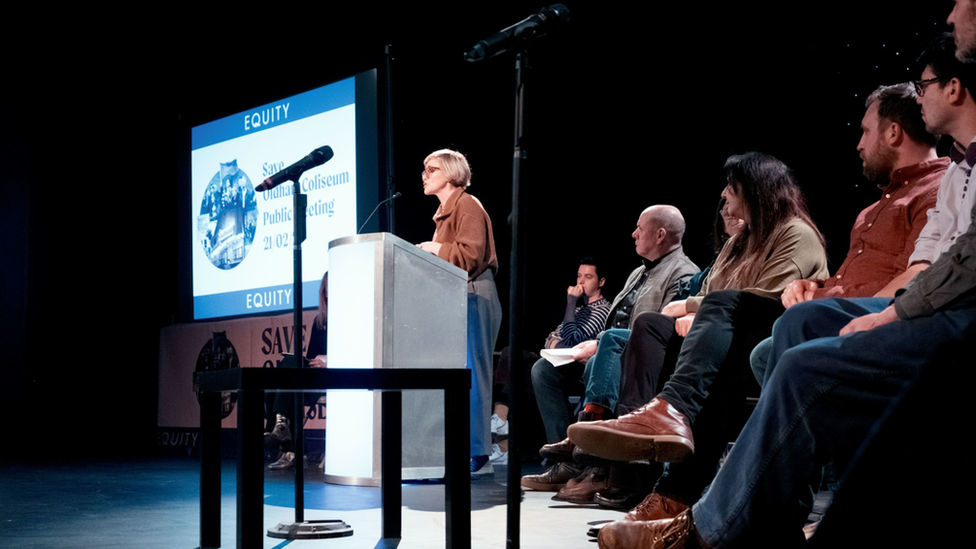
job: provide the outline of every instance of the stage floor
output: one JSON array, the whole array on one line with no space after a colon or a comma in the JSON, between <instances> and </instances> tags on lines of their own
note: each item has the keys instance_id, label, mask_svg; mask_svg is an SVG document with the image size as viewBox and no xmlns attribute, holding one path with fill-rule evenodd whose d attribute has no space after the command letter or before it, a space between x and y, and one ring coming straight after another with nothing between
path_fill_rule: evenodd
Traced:
<instances>
[{"instance_id":1,"label":"stage floor","mask_svg":"<svg viewBox=\"0 0 976 549\"><path fill-rule=\"evenodd\" d=\"M5 548L72 549L89 548L192 549L199 546L199 459L170 457L146 460L0 464L0 546ZM353 537L293 542L265 537L264 548L375 548L380 538L380 489L330 485L323 483L321 470L313 466L306 469L305 520L343 519L355 529ZM623 512L551 501L552 493L526 491L521 508L521 547L536 549L596 548L586 535L588 522L620 518ZM443 485L403 485L403 536L398 547L425 549L444 547L444 510ZM504 548L506 543L506 467L497 467L494 478L472 481L472 548ZM294 475L287 471L267 471L265 485L265 529L294 520ZM222 548L236 547L236 463L225 459L222 468ZM540 466L525 466L524 475L542 471Z\"/></svg>"}]
</instances>

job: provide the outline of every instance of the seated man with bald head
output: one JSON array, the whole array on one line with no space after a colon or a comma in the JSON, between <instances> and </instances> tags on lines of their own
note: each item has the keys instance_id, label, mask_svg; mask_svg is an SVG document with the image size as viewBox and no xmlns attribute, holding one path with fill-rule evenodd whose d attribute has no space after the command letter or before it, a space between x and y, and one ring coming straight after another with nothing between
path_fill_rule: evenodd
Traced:
<instances>
[{"instance_id":1,"label":"seated man with bald head","mask_svg":"<svg viewBox=\"0 0 976 549\"><path fill-rule=\"evenodd\" d=\"M681 241L685 230L685 220L677 208L667 205L655 205L644 210L639 217L633 236L637 253L643 260L643 264L632 272L620 293L614 298L606 325L607 330L616 328L629 330L637 317L644 312L658 312L676 296L682 284L700 270L683 252ZM610 344L622 346L620 338L604 342L604 331L594 340L580 343L572 364L556 367L544 359L537 361L532 369L532 383L549 442L548 449L565 439L568 426L573 422L573 409L567 398L572 395L598 393L603 398L616 402L615 389L619 386L620 372L600 372L599 376L587 375L587 382L584 386L584 363L590 375L588 360L596 354L598 345ZM522 485L529 489L555 491L561 488L581 471L572 464L569 452L565 456L553 455L547 450L545 456L560 462L542 474L523 477Z\"/></svg>"}]
</instances>

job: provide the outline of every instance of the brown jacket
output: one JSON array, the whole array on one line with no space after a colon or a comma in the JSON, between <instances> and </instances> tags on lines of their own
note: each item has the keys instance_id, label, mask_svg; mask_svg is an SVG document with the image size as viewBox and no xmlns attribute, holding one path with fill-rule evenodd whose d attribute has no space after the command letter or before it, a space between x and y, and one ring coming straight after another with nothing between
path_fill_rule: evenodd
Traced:
<instances>
[{"instance_id":1,"label":"brown jacket","mask_svg":"<svg viewBox=\"0 0 976 549\"><path fill-rule=\"evenodd\" d=\"M473 280L489 269L495 274L498 267L490 218L478 199L470 195L462 189L457 188L445 204L440 208L433 218L436 225L435 233L432 240L442 244L438 256L468 272L469 280Z\"/></svg>"}]
</instances>

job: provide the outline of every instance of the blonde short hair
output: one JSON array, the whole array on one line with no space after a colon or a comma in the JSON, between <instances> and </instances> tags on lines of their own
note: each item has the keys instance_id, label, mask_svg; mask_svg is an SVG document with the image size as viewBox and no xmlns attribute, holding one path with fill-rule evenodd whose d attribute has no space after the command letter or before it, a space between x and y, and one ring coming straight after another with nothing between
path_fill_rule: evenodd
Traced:
<instances>
[{"instance_id":1,"label":"blonde short hair","mask_svg":"<svg viewBox=\"0 0 976 549\"><path fill-rule=\"evenodd\" d=\"M466 188L471 184L471 170L465 156L459 152L449 149L442 149L432 153L425 158L424 162L425 166L431 158L437 158L441 163L441 167L451 184L457 187Z\"/></svg>"}]
</instances>

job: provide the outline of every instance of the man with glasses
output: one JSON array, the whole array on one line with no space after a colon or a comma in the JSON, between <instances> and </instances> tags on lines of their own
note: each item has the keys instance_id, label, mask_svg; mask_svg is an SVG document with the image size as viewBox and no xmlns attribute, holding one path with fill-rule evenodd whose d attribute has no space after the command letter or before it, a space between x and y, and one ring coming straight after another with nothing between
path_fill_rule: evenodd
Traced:
<instances>
[{"instance_id":1,"label":"man with glasses","mask_svg":"<svg viewBox=\"0 0 976 549\"><path fill-rule=\"evenodd\" d=\"M976 72L955 57L955 47L952 35L947 33L937 38L920 56L918 63L924 67L921 79L915 82L926 130L933 134L949 134L955 141L950 153L953 161L941 183L935 208L929 211L927 224L920 235L910 261L912 268L923 268L936 260L969 227L971 220L970 214L976 194L976 189L970 189L970 174L976 162L976 100L968 88L976 83Z\"/></svg>"},{"instance_id":2,"label":"man with glasses","mask_svg":"<svg viewBox=\"0 0 976 549\"><path fill-rule=\"evenodd\" d=\"M863 134L856 147L863 161L864 176L883 190L881 198L859 214L851 233L850 249L844 262L832 277L825 280L795 280L783 291L782 304L787 308L806 301L831 297L894 297L896 291L911 279L912 274L906 269L918 235L926 223L926 212L934 206L939 183L949 163L949 158L938 158L935 147L938 138L925 131L912 83L877 88L866 100L866 111L861 124ZM713 477L719 452L742 425L744 419L723 429L712 426L692 426L696 444L696 455L687 463L670 465L669 473L658 481L653 493L627 515L627 520L654 520L674 516L695 502ZM704 402L716 417L735 417L741 406L741 397L719 395ZM754 352L753 371L761 372L772 341L766 338ZM733 317L743 314L739 309L740 305L730 303ZM749 330L747 326L738 328L742 339ZM701 394L710 395L710 388L700 388ZM722 369L736 367L734 359ZM725 411L715 414L716 407Z\"/></svg>"},{"instance_id":3,"label":"man with glasses","mask_svg":"<svg viewBox=\"0 0 976 549\"><path fill-rule=\"evenodd\" d=\"M600 548L659 547L800 546L803 542L802 525L823 465L829 460L846 473L835 507L828 511L814 543L835 518L846 488L858 485L851 471L859 465L864 479L864 455L875 447L862 445L883 430L896 439L867 464L890 475L896 462L911 480L910 485L896 485L897 498L891 498L891 490L846 507L849 523L832 531L838 538L822 546L945 546L958 541L968 509L945 496L965 496L968 486L950 484L956 474L965 479L964 452L953 447L964 440L958 427L968 409L963 392L967 387L961 350L970 350L976 337L976 237L968 179L976 156L972 145L950 168L941 184L935 216L931 211L923 235L935 221L943 231L932 246L932 262L896 298L830 299L807 302L788 309L773 330L774 346L759 403L711 486L698 503L675 518L655 521L612 523L600 532ZM956 58L952 35L942 35L919 57L925 71L917 85L926 127L930 132L951 134L957 142L971 143L976 135L976 105L966 86L976 84ZM919 506L906 505L915 496L935 505L937 520L903 526L891 522L907 510L918 512ZM905 405L905 395L934 397L936 405ZM928 470L915 477L906 462L931 461ZM885 476L887 486L898 482L898 477ZM879 511L887 513L879 523Z\"/></svg>"}]
</instances>

